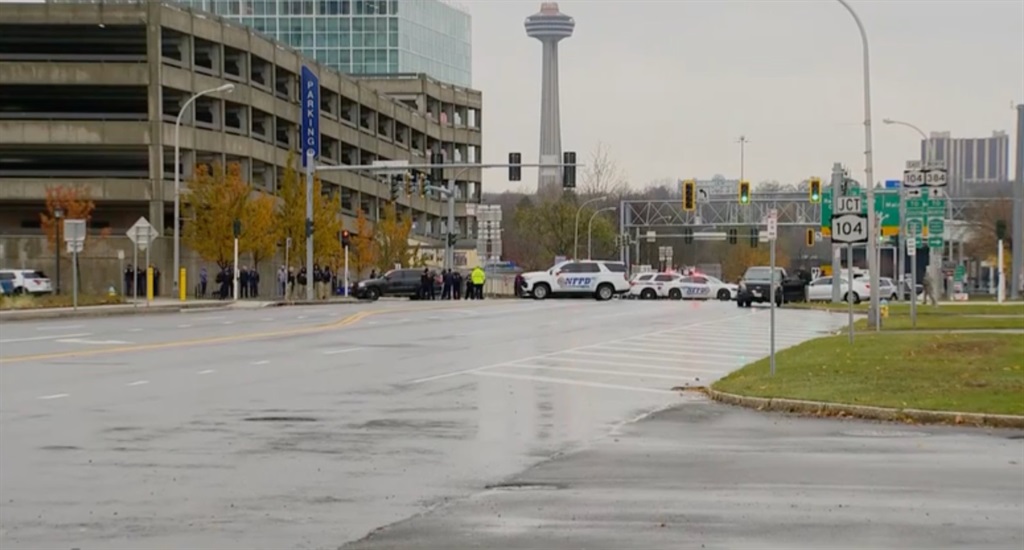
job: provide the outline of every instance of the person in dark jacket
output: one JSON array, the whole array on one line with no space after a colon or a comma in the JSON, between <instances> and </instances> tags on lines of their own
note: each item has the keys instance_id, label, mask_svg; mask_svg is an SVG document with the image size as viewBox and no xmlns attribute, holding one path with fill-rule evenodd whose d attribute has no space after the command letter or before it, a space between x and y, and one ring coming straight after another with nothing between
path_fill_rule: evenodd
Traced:
<instances>
[{"instance_id":1,"label":"person in dark jacket","mask_svg":"<svg viewBox=\"0 0 1024 550\"><path fill-rule=\"evenodd\" d=\"M258 297L258 290L259 282L260 278L259 273L255 268L251 268L249 272L249 294L250 298L254 298Z\"/></svg>"},{"instance_id":2,"label":"person in dark jacket","mask_svg":"<svg viewBox=\"0 0 1024 550\"><path fill-rule=\"evenodd\" d=\"M248 298L248 293L250 286L250 275L248 269L245 267L241 267L239 273L239 286L240 284L239 294L240 298Z\"/></svg>"},{"instance_id":3,"label":"person in dark jacket","mask_svg":"<svg viewBox=\"0 0 1024 550\"><path fill-rule=\"evenodd\" d=\"M432 280L430 276L429 269L425 268L424 269L420 277L420 287L418 295L419 299L424 300L429 299L430 292L430 288L432 285Z\"/></svg>"},{"instance_id":4,"label":"person in dark jacket","mask_svg":"<svg viewBox=\"0 0 1024 550\"><path fill-rule=\"evenodd\" d=\"M450 275L451 275L451 284L452 300L459 300L462 294L462 275L457 270L453 270Z\"/></svg>"}]
</instances>

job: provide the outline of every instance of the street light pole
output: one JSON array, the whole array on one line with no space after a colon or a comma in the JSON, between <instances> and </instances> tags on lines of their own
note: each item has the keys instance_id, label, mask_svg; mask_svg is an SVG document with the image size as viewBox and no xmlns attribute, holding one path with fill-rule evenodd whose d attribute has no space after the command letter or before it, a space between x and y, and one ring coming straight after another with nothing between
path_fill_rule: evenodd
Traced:
<instances>
[{"instance_id":1,"label":"street light pole","mask_svg":"<svg viewBox=\"0 0 1024 550\"><path fill-rule=\"evenodd\" d=\"M61 291L60 262L60 250L61 240L62 220L64 215L63 208L58 205L54 210L55 226L55 240L54 244L55 248L55 259L56 285L55 287L56 295L60 295Z\"/></svg>"},{"instance_id":2,"label":"street light pole","mask_svg":"<svg viewBox=\"0 0 1024 550\"><path fill-rule=\"evenodd\" d=\"M595 217L602 212L615 210L615 206L610 206L608 207L602 208L595 211L590 217L588 224L588 253L587 260L592 259L592 224Z\"/></svg>"},{"instance_id":3,"label":"street light pole","mask_svg":"<svg viewBox=\"0 0 1024 550\"><path fill-rule=\"evenodd\" d=\"M573 259L578 259L578 227L580 214L585 206L590 203L605 200L609 197L605 196L600 196L588 200L582 203L577 209L574 225L574 236Z\"/></svg>"},{"instance_id":4,"label":"street light pole","mask_svg":"<svg viewBox=\"0 0 1024 550\"><path fill-rule=\"evenodd\" d=\"M185 112L192 103L200 97L210 94L224 92L230 93L234 88L234 84L228 83L218 87L205 90L195 94L186 101L180 109L175 122L174 153L174 206L173 229L173 256L174 260L173 271L173 289L175 297L180 295L179 286L180 256L180 150L180 125Z\"/></svg>"},{"instance_id":5,"label":"street light pole","mask_svg":"<svg viewBox=\"0 0 1024 550\"><path fill-rule=\"evenodd\" d=\"M863 53L864 121L866 194L868 221L868 228L867 257L870 281L870 301L869 324L879 331L879 274L875 256L875 251L878 245L878 240L875 205L871 119L870 64L869 46L866 31L859 17L846 0L837 0L852 16L858 28L861 37Z\"/></svg>"}]
</instances>

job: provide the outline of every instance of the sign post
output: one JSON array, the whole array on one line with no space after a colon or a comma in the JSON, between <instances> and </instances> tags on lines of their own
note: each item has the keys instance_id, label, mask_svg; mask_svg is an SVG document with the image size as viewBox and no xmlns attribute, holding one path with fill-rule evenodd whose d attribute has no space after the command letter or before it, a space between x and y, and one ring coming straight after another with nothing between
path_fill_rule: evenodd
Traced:
<instances>
[{"instance_id":1,"label":"sign post","mask_svg":"<svg viewBox=\"0 0 1024 550\"><path fill-rule=\"evenodd\" d=\"M916 288L917 272L917 262L916 258L917 240L917 236L910 231L906 239L907 246L906 255L911 262L911 280L909 285L910 301L910 312L912 328L916 328L916 316L917 294ZM908 219L908 228L910 227Z\"/></svg>"},{"instance_id":2,"label":"sign post","mask_svg":"<svg viewBox=\"0 0 1024 550\"><path fill-rule=\"evenodd\" d=\"M72 254L73 288L73 309L77 311L78 295L78 253L82 251L84 246L84 241L86 237L86 221L79 219L65 219L63 221L63 233L68 252Z\"/></svg>"},{"instance_id":3,"label":"sign post","mask_svg":"<svg viewBox=\"0 0 1024 550\"><path fill-rule=\"evenodd\" d=\"M775 333L776 285L776 248L778 220L778 209L772 208L769 212L767 220L767 232L770 243L770 284L769 288L770 310L770 371L771 377L775 375L776 366L775 349Z\"/></svg>"},{"instance_id":4,"label":"sign post","mask_svg":"<svg viewBox=\"0 0 1024 550\"><path fill-rule=\"evenodd\" d=\"M119 249L117 252L119 263L119 273L122 274L121 279L121 290L120 295L124 297L126 293L125 284L125 279L123 275L124 271L123 264L125 258L125 254L123 249Z\"/></svg>"},{"instance_id":5,"label":"sign post","mask_svg":"<svg viewBox=\"0 0 1024 550\"><path fill-rule=\"evenodd\" d=\"M306 300L312 301L314 296L313 271L313 202L314 172L316 168L316 161L320 153L320 133L319 129L320 107L320 89L318 76L307 66L302 66L300 77L300 87L302 95L301 136L301 152L306 175L306 221L305 234L307 282L306 289Z\"/></svg>"},{"instance_id":6,"label":"sign post","mask_svg":"<svg viewBox=\"0 0 1024 550\"><path fill-rule=\"evenodd\" d=\"M854 329L852 292L853 248L853 243L867 243L869 235L867 217L863 212L863 205L860 196L845 196L836 198L831 221L831 233L833 242L846 243L847 255L847 269L846 273L847 287L845 299L848 303L848 330L850 344L854 342ZM842 272L833 274L833 281L842 278Z\"/></svg>"},{"instance_id":7,"label":"sign post","mask_svg":"<svg viewBox=\"0 0 1024 550\"><path fill-rule=\"evenodd\" d=\"M239 279L240 273L238 264L239 260L239 239L241 232L241 220L235 219L232 224L233 230L233 255L232 278L232 288L233 300L236 301L239 299Z\"/></svg>"},{"instance_id":8,"label":"sign post","mask_svg":"<svg viewBox=\"0 0 1024 550\"><path fill-rule=\"evenodd\" d=\"M151 288L149 267L149 245L158 236L152 226L145 217L140 217L132 227L126 232L126 236L134 243L134 268L133 279L134 296L137 306L138 292L138 275L139 271L138 264L138 252L140 249L145 251L146 275L147 286L146 291L147 300L151 298Z\"/></svg>"}]
</instances>

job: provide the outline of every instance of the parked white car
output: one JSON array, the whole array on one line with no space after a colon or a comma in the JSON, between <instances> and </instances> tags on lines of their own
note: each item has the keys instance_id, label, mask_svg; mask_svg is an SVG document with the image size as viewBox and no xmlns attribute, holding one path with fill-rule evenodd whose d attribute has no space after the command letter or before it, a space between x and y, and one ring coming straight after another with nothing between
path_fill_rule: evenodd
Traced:
<instances>
[{"instance_id":1,"label":"parked white car","mask_svg":"<svg viewBox=\"0 0 1024 550\"><path fill-rule=\"evenodd\" d=\"M683 276L675 275L672 281L666 284L663 290L664 296L670 299L685 299L708 300L712 295L710 287L706 282L698 281L696 276Z\"/></svg>"},{"instance_id":2,"label":"parked white car","mask_svg":"<svg viewBox=\"0 0 1024 550\"><path fill-rule=\"evenodd\" d=\"M653 272L648 272L635 275L629 281L630 288L626 297L641 299L657 299L659 295L655 278L660 276L664 277L666 275Z\"/></svg>"},{"instance_id":3,"label":"parked white car","mask_svg":"<svg viewBox=\"0 0 1024 550\"><path fill-rule=\"evenodd\" d=\"M704 274L695 274L691 276L694 282L698 284L706 284L709 288L709 294L708 298L714 298L724 301L735 300L738 290L738 285L724 282L716 277Z\"/></svg>"},{"instance_id":4,"label":"parked white car","mask_svg":"<svg viewBox=\"0 0 1024 550\"><path fill-rule=\"evenodd\" d=\"M842 300L858 303L864 298L870 296L870 285L865 278L855 278L851 289L846 277L840 280L840 295ZM808 302L815 301L830 301L832 298L832 283L833 279L830 275L813 280L806 288L807 298Z\"/></svg>"},{"instance_id":5,"label":"parked white car","mask_svg":"<svg viewBox=\"0 0 1024 550\"><path fill-rule=\"evenodd\" d=\"M525 295L532 295L535 299L542 300L552 296L592 295L599 300L608 300L617 294L624 294L630 290L629 282L626 278L626 267L622 262L594 260L562 261L546 271L528 272L522 274L522 289Z\"/></svg>"},{"instance_id":6,"label":"parked white car","mask_svg":"<svg viewBox=\"0 0 1024 550\"><path fill-rule=\"evenodd\" d=\"M667 298L672 300L691 299L708 299L711 295L710 286L704 283L695 281L693 277L672 273L643 273L633 277L630 282L629 296L641 299L654 299Z\"/></svg>"},{"instance_id":7,"label":"parked white car","mask_svg":"<svg viewBox=\"0 0 1024 550\"><path fill-rule=\"evenodd\" d=\"M53 289L50 279L45 274L40 271L32 270L12 270L6 269L0 271L0 277L9 280L14 295L28 294L29 295L39 295L51 293Z\"/></svg>"}]
</instances>

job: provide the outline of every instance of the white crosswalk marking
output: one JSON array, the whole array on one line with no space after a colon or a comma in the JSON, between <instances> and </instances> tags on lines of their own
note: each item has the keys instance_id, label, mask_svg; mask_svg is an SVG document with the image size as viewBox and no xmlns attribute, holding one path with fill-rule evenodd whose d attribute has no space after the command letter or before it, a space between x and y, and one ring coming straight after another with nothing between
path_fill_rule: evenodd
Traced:
<instances>
[{"instance_id":1,"label":"white crosswalk marking","mask_svg":"<svg viewBox=\"0 0 1024 550\"><path fill-rule=\"evenodd\" d=\"M769 355L769 316L766 311L748 315L735 316L605 343L580 347L427 379L438 379L461 374L543 383L576 384L582 387L639 391L663 391L679 385L706 385L747 364ZM827 336L845 323L845 318L827 313L779 309L776 313L776 350L780 351L816 337Z\"/></svg>"}]
</instances>

